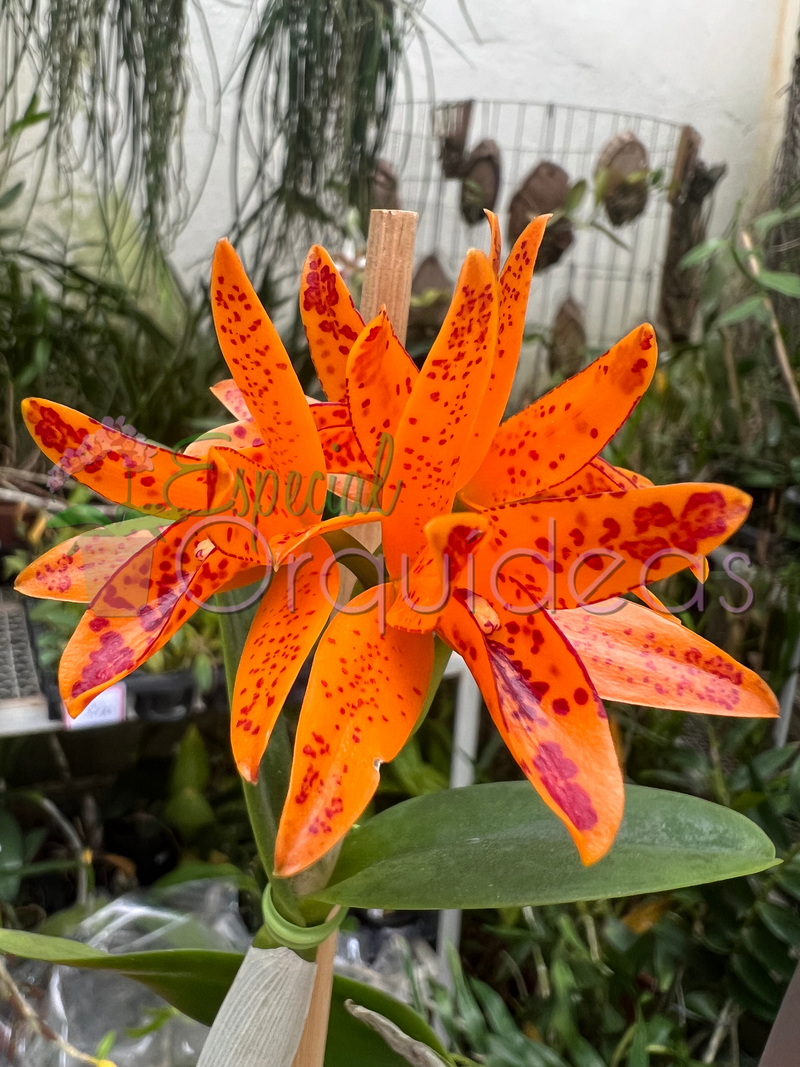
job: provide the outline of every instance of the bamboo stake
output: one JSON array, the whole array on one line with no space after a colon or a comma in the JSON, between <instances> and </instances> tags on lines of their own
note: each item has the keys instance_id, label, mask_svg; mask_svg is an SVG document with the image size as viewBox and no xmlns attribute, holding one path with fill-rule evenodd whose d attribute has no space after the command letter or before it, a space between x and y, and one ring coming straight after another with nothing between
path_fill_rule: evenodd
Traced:
<instances>
[{"instance_id":1,"label":"bamboo stake","mask_svg":"<svg viewBox=\"0 0 800 1067\"><path fill-rule=\"evenodd\" d=\"M385 306L394 331L401 343L405 342L410 301L417 214L413 212L390 210L372 210L370 218L366 264L362 293L361 313L366 322L377 314L381 306ZM310 1007L301 1039L292 1067L323 1067L331 998L336 938L334 933L317 950L317 969ZM361 527L362 543L375 547L374 536L368 536L369 525Z\"/></svg>"},{"instance_id":2,"label":"bamboo stake","mask_svg":"<svg viewBox=\"0 0 800 1067\"><path fill-rule=\"evenodd\" d=\"M361 314L365 321L371 320L385 306L394 331L401 343L405 343L407 329L413 269L414 243L418 216L415 212L391 210L373 210L370 217L365 274L362 291Z\"/></svg>"}]
</instances>

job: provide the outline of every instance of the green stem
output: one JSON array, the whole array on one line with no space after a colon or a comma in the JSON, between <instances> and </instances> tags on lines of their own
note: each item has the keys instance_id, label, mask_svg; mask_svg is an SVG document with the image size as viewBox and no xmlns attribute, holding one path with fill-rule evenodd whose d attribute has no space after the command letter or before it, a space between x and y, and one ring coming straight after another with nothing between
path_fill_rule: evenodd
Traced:
<instances>
[{"instance_id":1,"label":"green stem","mask_svg":"<svg viewBox=\"0 0 800 1067\"><path fill-rule=\"evenodd\" d=\"M266 876L272 887L272 898L276 908L285 918L298 926L305 926L305 921L300 910L297 897L289 881L274 876L274 858L279 816L286 795L291 761L291 746L283 718L279 716L261 762L258 782L254 786L242 779L243 791L256 846ZM216 606L229 609L219 614L221 637L229 698L232 702L236 674L256 607L253 605L241 611L231 610L242 600L242 593L220 593L215 596Z\"/></svg>"}]
</instances>

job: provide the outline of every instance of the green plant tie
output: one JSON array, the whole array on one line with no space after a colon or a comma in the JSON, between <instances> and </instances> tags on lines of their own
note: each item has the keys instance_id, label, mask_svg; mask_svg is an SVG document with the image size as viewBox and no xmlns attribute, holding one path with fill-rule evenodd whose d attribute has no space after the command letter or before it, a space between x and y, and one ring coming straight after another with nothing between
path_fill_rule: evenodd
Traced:
<instances>
[{"instance_id":1,"label":"green plant tie","mask_svg":"<svg viewBox=\"0 0 800 1067\"><path fill-rule=\"evenodd\" d=\"M298 952L310 950L316 948L341 926L347 913L347 909L343 908L332 918L321 924L305 927L300 927L283 917L277 910L272 900L272 885L267 885L262 898L263 924L270 935L281 945Z\"/></svg>"}]
</instances>

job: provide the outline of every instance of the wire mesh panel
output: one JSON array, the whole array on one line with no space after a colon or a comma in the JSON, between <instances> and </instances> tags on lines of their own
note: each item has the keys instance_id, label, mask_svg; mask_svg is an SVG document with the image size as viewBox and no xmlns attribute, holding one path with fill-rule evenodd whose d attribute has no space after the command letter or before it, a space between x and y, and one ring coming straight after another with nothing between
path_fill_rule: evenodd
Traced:
<instances>
[{"instance_id":1,"label":"wire mesh panel","mask_svg":"<svg viewBox=\"0 0 800 1067\"><path fill-rule=\"evenodd\" d=\"M655 316L670 211L663 191L652 190L644 212L633 222L612 231L625 248L597 229L577 227L573 243L557 263L536 274L528 309L528 323L549 327L561 302L569 295L583 307L588 346L602 348L619 338L637 323ZM567 171L571 184L585 177L590 188L578 217L591 216L592 179L602 147L617 133L630 130L646 147L651 172L661 170L669 181L680 135L681 125L630 113L547 104L500 101L474 101L465 146L466 154L483 139L494 139L500 151L500 187L496 205L508 249L508 209L513 196L532 169L542 161L557 163ZM488 228L484 222L470 227L461 216L461 181L444 177L440 158L441 104L410 102L396 104L384 154L398 175L400 206L420 213L416 247L418 258L435 253L448 274L454 279L464 254L471 245L488 249ZM610 230L608 219L598 217Z\"/></svg>"}]
</instances>

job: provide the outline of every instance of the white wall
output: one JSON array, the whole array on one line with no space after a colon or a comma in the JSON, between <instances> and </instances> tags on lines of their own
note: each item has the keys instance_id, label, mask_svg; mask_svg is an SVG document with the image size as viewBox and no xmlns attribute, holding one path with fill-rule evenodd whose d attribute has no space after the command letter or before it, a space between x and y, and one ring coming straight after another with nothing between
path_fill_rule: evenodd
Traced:
<instances>
[{"instance_id":1,"label":"white wall","mask_svg":"<svg viewBox=\"0 0 800 1067\"><path fill-rule=\"evenodd\" d=\"M799 0L464 0L483 43L476 43L455 0L428 0L423 11L433 24L444 29L463 55L427 28L426 38L435 71L438 97L454 99L469 97L540 101L632 111L695 126L705 138L704 155L708 162L727 161L730 170L718 197L716 224L724 223L742 192L755 193L767 176L782 117L782 89L788 79L800 9ZM425 70L419 48L411 50L415 84L422 84Z\"/></svg>"},{"instance_id":2,"label":"white wall","mask_svg":"<svg viewBox=\"0 0 800 1067\"><path fill-rule=\"evenodd\" d=\"M767 178L782 124L783 96L794 50L800 0L464 0L482 41L475 41L456 0L427 0L421 25L435 73L437 99L482 98L541 101L633 111L695 126L705 138L704 155L708 162L727 161L730 171L718 194L714 226L722 228L742 194L755 195ZM237 66L248 20L246 11L223 0L204 0L203 9L226 91L219 137L206 188L193 218L176 245L177 262L190 273L207 262L215 239L226 231L230 220L231 148ZM211 147L209 112L195 93L189 116L187 156L197 172ZM198 87L213 96L212 72L205 58L198 22L192 28ZM430 96L422 50L415 42L410 49L410 72L415 97ZM437 27L449 36L451 44L438 35Z\"/></svg>"}]
</instances>

